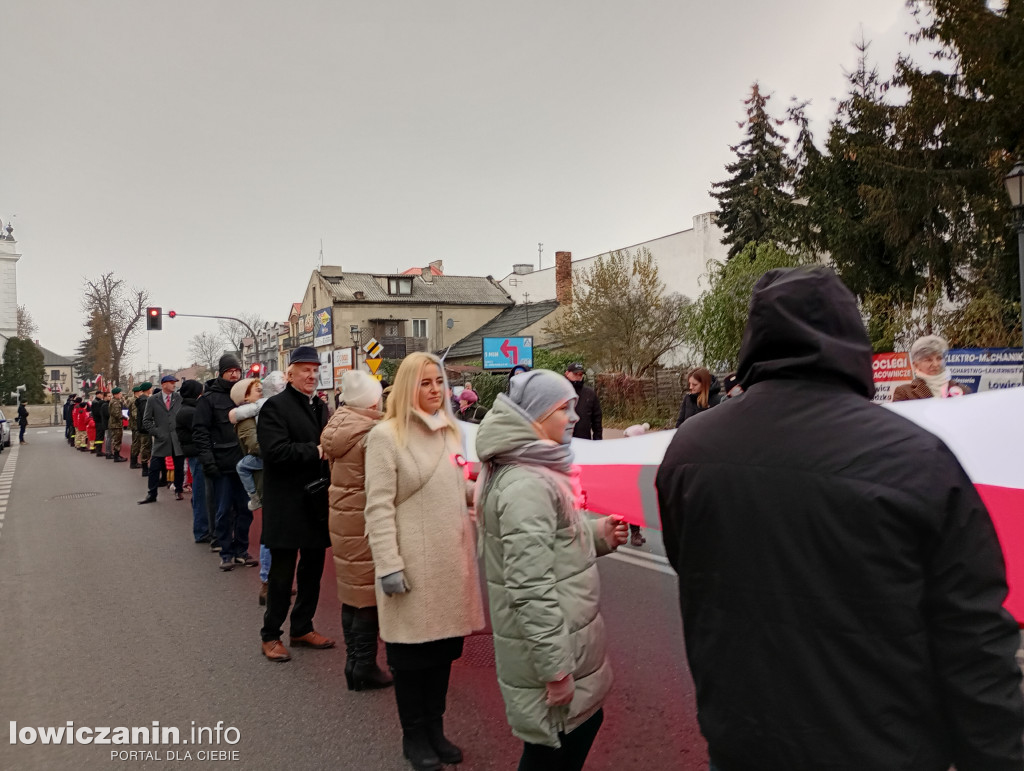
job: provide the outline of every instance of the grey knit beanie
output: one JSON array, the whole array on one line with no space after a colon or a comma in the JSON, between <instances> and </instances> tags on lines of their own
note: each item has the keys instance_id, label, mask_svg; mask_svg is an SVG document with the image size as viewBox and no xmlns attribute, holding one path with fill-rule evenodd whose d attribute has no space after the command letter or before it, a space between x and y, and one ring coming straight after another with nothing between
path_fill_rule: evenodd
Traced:
<instances>
[{"instance_id":1,"label":"grey knit beanie","mask_svg":"<svg viewBox=\"0 0 1024 771\"><path fill-rule=\"evenodd\" d=\"M545 418L559 405L566 401L570 401L575 406L577 395L571 383L563 376L549 370L537 369L517 375L510 380L509 398L535 421L540 422Z\"/></svg>"}]
</instances>

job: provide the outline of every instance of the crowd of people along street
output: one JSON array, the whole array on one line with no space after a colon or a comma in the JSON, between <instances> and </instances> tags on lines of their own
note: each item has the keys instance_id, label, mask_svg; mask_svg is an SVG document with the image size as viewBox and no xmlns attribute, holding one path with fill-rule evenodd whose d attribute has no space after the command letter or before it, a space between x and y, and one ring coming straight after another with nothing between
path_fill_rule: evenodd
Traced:
<instances>
[{"instance_id":1,"label":"crowd of people along street","mask_svg":"<svg viewBox=\"0 0 1024 771\"><path fill-rule=\"evenodd\" d=\"M583 513L571 439L603 440L600 404L576 362L563 373L519 367L488 411L471 388L453 398L440 358L425 352L406 356L388 393L365 371L344 372L339 400L330 408L316 391L319 356L311 346L292 350L286 372L246 379L234 355L220 357L217 377L205 383L173 378L71 399L65 407L69 445L120 463L123 427L132 432L129 469L139 470L147 491L139 504L154 504L165 489L181 502L190 479L193 540L215 552L219 571L260 566L261 651L268 662L287 663L295 646L329 651L337 644L314 628L327 547L331 548L346 657L344 676L350 692L393 687L403 755L420 771L463 762L464 752L445 730L449 684L466 637L485 626L484 602L489 603L498 682L511 732L523 742L518 769L583 769L607 709L615 709L596 559L644 536L617 518ZM941 441L901 416L872 404L871 348L854 299L832 272L818 268L772 270L755 287L737 371L718 379L704 367L690 371L675 434L655 478L666 552L677 575L687 655L711 769L876 769L1020 771L1024 766L1024 718L1017 624L1002 606L1007 590L1002 554L988 512L956 458ZM928 335L910 349L915 378L896 399L946 398L967 393L944 369L945 340ZM475 422L479 477L472 479L464 459L463 421ZM263 515L258 559L251 554L250 528L257 508ZM486 574L487 596L481 596L479 570Z\"/></svg>"}]
</instances>

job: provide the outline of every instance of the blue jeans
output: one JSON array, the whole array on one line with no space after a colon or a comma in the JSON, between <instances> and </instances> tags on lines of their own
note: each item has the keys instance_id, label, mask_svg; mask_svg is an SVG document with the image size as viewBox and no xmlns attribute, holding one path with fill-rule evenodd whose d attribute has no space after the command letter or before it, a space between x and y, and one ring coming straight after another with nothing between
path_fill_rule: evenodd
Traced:
<instances>
[{"instance_id":1,"label":"blue jeans","mask_svg":"<svg viewBox=\"0 0 1024 771\"><path fill-rule=\"evenodd\" d=\"M214 496L217 506L215 524L215 541L221 548L221 558L239 556L247 553L249 544L249 530L253 520L253 514L248 509L248 498L236 473L222 472L221 476L212 480Z\"/></svg>"},{"instance_id":2,"label":"blue jeans","mask_svg":"<svg viewBox=\"0 0 1024 771\"><path fill-rule=\"evenodd\" d=\"M255 495L257 491L253 471L261 471L263 468L263 462L260 457L252 455L245 455L236 465L235 467L244 489L249 496Z\"/></svg>"},{"instance_id":3,"label":"blue jeans","mask_svg":"<svg viewBox=\"0 0 1024 771\"><path fill-rule=\"evenodd\" d=\"M271 564L271 550L261 543L260 548L260 580L265 583L268 581Z\"/></svg>"},{"instance_id":4,"label":"blue jeans","mask_svg":"<svg viewBox=\"0 0 1024 771\"><path fill-rule=\"evenodd\" d=\"M211 536L208 525L208 516L206 506L206 487L203 469L198 457L188 457L187 461L192 477L192 490L191 497L193 516L193 530L194 540L198 542Z\"/></svg>"}]
</instances>

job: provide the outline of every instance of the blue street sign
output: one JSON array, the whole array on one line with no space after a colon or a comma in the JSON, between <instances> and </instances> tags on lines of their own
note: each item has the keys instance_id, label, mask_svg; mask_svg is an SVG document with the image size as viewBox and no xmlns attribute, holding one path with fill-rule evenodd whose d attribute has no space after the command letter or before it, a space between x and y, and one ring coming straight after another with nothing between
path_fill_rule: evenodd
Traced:
<instances>
[{"instance_id":1,"label":"blue street sign","mask_svg":"<svg viewBox=\"0 0 1024 771\"><path fill-rule=\"evenodd\" d=\"M533 336L524 337L483 337L483 370L507 370L518 364L522 364L532 368L533 364Z\"/></svg>"}]
</instances>

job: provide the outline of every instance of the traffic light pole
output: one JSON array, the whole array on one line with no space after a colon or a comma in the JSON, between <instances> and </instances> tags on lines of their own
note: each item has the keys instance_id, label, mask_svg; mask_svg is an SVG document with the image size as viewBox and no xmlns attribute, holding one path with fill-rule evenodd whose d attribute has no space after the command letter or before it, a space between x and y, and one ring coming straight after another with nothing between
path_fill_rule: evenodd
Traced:
<instances>
[{"instance_id":1,"label":"traffic light pole","mask_svg":"<svg viewBox=\"0 0 1024 771\"><path fill-rule=\"evenodd\" d=\"M256 358L256 362L260 364L260 354L258 337L253 329L244 321L236 317L220 315L179 313L173 310L163 314L173 318L178 316L187 317L202 318L219 319L235 321L247 329L253 338ZM244 353L240 350L238 354L242 355Z\"/></svg>"}]
</instances>

